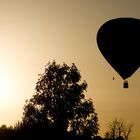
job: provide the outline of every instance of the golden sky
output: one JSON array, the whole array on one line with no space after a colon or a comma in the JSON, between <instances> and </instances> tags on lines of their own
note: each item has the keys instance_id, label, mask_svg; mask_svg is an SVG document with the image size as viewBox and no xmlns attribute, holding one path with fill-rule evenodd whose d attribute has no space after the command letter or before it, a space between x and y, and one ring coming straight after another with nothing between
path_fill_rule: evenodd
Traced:
<instances>
[{"instance_id":1,"label":"golden sky","mask_svg":"<svg viewBox=\"0 0 140 140\"><path fill-rule=\"evenodd\" d=\"M20 120L23 112L23 108L26 99L28 99L33 95L36 83L38 78L38 74L44 72L44 67L48 61L56 60L57 63L65 62L69 65L74 62L77 66L81 73L82 79L87 81L88 85L88 89L86 94L88 98L92 98L100 123L100 134L104 134L107 128L107 123L116 117L119 118L123 118L126 122L133 121L135 124L132 138L139 140L140 136L139 132L140 128L140 101L139 103L140 95L140 70L138 70L128 79L129 83L129 89L122 89L123 80L115 70L109 65L100 52L97 46L96 39L97 31L103 23L113 18L124 17L131 17L140 18L140 0L0 0L0 124L7 124L12 125L19 120ZM111 79L115 76L115 80Z\"/></svg>"}]
</instances>

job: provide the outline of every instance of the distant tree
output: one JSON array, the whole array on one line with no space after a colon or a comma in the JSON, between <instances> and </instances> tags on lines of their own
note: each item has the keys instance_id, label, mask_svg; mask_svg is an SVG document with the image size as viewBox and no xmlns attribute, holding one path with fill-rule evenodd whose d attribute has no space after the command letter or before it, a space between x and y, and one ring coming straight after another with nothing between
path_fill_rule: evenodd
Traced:
<instances>
[{"instance_id":1,"label":"distant tree","mask_svg":"<svg viewBox=\"0 0 140 140\"><path fill-rule=\"evenodd\" d=\"M132 133L134 124L132 122L130 123L125 125L125 127L123 131L124 137L125 140L129 140L130 134Z\"/></svg>"},{"instance_id":2,"label":"distant tree","mask_svg":"<svg viewBox=\"0 0 140 140\"><path fill-rule=\"evenodd\" d=\"M115 140L113 139L122 140L128 140L131 132L132 132L134 124L132 122L127 124L124 120L115 118L114 120L109 123L109 130L106 132L105 137L107 139L111 139Z\"/></svg>"},{"instance_id":3,"label":"distant tree","mask_svg":"<svg viewBox=\"0 0 140 140\"><path fill-rule=\"evenodd\" d=\"M12 126L7 126L4 124L0 126L0 140L13 140L14 138L14 134L15 136L14 130Z\"/></svg>"},{"instance_id":4,"label":"distant tree","mask_svg":"<svg viewBox=\"0 0 140 140\"><path fill-rule=\"evenodd\" d=\"M78 136L83 135L89 137L95 137L98 133L99 128L98 121L97 113L95 111L92 100L90 99L85 99L84 90L85 92L87 88L87 84L86 81L80 82L81 80L81 76L79 71L74 63L73 63L71 67L64 63L62 65L58 64L54 61L52 63L48 63L45 68L45 73L41 74L36 85L36 93L33 95L31 99L27 100L25 106L24 105L23 122L23 127L26 123L28 127L29 126L36 124L40 124L44 126L50 126L55 129L61 135L67 134L76 135Z\"/></svg>"}]
</instances>

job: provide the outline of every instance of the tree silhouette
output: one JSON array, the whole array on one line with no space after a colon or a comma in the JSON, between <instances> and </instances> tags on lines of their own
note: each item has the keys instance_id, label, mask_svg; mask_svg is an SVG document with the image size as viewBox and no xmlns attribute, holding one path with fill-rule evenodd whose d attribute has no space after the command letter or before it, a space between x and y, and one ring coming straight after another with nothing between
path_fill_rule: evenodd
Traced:
<instances>
[{"instance_id":1,"label":"tree silhouette","mask_svg":"<svg viewBox=\"0 0 140 140\"><path fill-rule=\"evenodd\" d=\"M7 126L4 124L0 126L0 140L14 140L15 137L13 136L15 135L14 130L12 126Z\"/></svg>"},{"instance_id":2,"label":"tree silhouette","mask_svg":"<svg viewBox=\"0 0 140 140\"><path fill-rule=\"evenodd\" d=\"M124 140L128 140L131 133L133 129L134 124L132 122L127 124L124 120L115 118L114 120L109 123L109 131L106 132L105 137L108 139L114 139L112 140L117 139Z\"/></svg>"},{"instance_id":3,"label":"tree silhouette","mask_svg":"<svg viewBox=\"0 0 140 140\"><path fill-rule=\"evenodd\" d=\"M36 85L36 92L32 97L31 99L27 100L25 106L24 105L23 122L23 126L32 126L36 124L40 125L47 128L52 128L53 130L53 134L56 131L59 136L63 136L67 134L78 136L95 137L98 133L99 128L98 122L98 118L94 108L93 103L91 99L85 99L84 90L85 92L87 88L87 84L86 81L81 82L81 76L79 71L74 63L70 66L64 63L62 65L58 64L54 61L52 63L48 63L45 68L45 73L41 74Z\"/></svg>"}]
</instances>

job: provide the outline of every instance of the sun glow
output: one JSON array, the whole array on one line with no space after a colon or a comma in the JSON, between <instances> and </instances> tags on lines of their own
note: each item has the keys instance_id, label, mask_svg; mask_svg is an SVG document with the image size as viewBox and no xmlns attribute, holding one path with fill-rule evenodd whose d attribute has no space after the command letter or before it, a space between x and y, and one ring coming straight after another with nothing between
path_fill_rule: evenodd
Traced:
<instances>
[{"instance_id":1,"label":"sun glow","mask_svg":"<svg viewBox=\"0 0 140 140\"><path fill-rule=\"evenodd\" d=\"M5 109L12 104L14 97L13 91L13 87L15 82L15 80L12 75L10 75L7 71L3 71L5 70L1 68L0 71L0 110L3 109Z\"/></svg>"}]
</instances>

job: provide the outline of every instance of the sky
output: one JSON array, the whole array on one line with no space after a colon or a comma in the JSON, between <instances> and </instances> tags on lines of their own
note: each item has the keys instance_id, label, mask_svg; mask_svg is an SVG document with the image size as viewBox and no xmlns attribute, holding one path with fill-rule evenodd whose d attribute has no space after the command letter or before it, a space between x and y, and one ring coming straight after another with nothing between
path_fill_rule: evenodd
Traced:
<instances>
[{"instance_id":1,"label":"sky","mask_svg":"<svg viewBox=\"0 0 140 140\"><path fill-rule=\"evenodd\" d=\"M140 101L139 103L140 95L140 72L139 68L128 80L129 84L129 89L123 89L123 80L120 76L109 64L105 59L99 50L97 45L96 38L97 32L103 23L111 19L121 17L129 17L140 18L140 0L0 0L0 124L14 125L19 120L21 120L25 100L30 98L35 92L35 86L38 79L38 74L44 73L45 65L50 61L51 63L54 59L58 63L62 64L64 62L70 65L74 62L80 71L82 76L82 80L86 80L88 84L88 88L85 96L92 99L97 113L100 125L100 135L103 136L107 129L109 122L115 118L121 118L128 122L134 122L134 128L131 138L139 140L140 136L139 132L140 128ZM115 80L111 79L115 76Z\"/></svg>"}]
</instances>

